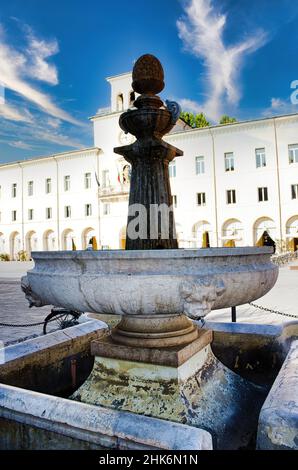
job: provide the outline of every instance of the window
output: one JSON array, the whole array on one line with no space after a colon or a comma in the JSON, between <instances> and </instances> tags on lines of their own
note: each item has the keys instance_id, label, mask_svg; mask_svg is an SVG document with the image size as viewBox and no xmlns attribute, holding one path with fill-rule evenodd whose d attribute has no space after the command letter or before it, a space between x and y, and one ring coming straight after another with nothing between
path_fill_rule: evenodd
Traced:
<instances>
[{"instance_id":1,"label":"window","mask_svg":"<svg viewBox=\"0 0 298 470\"><path fill-rule=\"evenodd\" d=\"M103 188L106 188L110 186L109 171L110 170L103 170L102 173L102 182Z\"/></svg>"},{"instance_id":2,"label":"window","mask_svg":"<svg viewBox=\"0 0 298 470\"><path fill-rule=\"evenodd\" d=\"M12 212L12 221L16 221L17 219L17 212L18 211L14 210Z\"/></svg>"},{"instance_id":3,"label":"window","mask_svg":"<svg viewBox=\"0 0 298 470\"><path fill-rule=\"evenodd\" d=\"M234 154L231 152L224 154L225 166L225 170L226 172L230 171L234 171Z\"/></svg>"},{"instance_id":4,"label":"window","mask_svg":"<svg viewBox=\"0 0 298 470\"><path fill-rule=\"evenodd\" d=\"M205 167L204 156L197 156L196 159L196 174L204 174L205 172Z\"/></svg>"},{"instance_id":5,"label":"window","mask_svg":"<svg viewBox=\"0 0 298 470\"><path fill-rule=\"evenodd\" d=\"M65 176L64 177L64 191L69 191L70 189L70 177L71 176L67 175Z\"/></svg>"},{"instance_id":6,"label":"window","mask_svg":"<svg viewBox=\"0 0 298 470\"><path fill-rule=\"evenodd\" d=\"M172 177L176 177L176 164L175 160L170 163L169 164L169 175L170 179Z\"/></svg>"},{"instance_id":7,"label":"window","mask_svg":"<svg viewBox=\"0 0 298 470\"><path fill-rule=\"evenodd\" d=\"M52 217L52 209L53 208L49 207L47 208L46 209L46 219L51 219Z\"/></svg>"},{"instance_id":8,"label":"window","mask_svg":"<svg viewBox=\"0 0 298 470\"><path fill-rule=\"evenodd\" d=\"M292 199L298 199L298 184L293 184L295 185L291 185L291 191Z\"/></svg>"},{"instance_id":9,"label":"window","mask_svg":"<svg viewBox=\"0 0 298 470\"><path fill-rule=\"evenodd\" d=\"M200 207L201 206L206 204L206 196L205 192L201 192L203 193L197 193L197 203Z\"/></svg>"},{"instance_id":10,"label":"window","mask_svg":"<svg viewBox=\"0 0 298 470\"><path fill-rule=\"evenodd\" d=\"M13 184L12 185L12 198L15 198L17 195L17 184L15 183Z\"/></svg>"},{"instance_id":11,"label":"window","mask_svg":"<svg viewBox=\"0 0 298 470\"><path fill-rule=\"evenodd\" d=\"M175 207L173 208L177 208L177 195L172 195L172 205Z\"/></svg>"},{"instance_id":12,"label":"window","mask_svg":"<svg viewBox=\"0 0 298 470\"><path fill-rule=\"evenodd\" d=\"M236 190L232 189L234 190L227 190L226 193L227 204L235 204L236 202Z\"/></svg>"},{"instance_id":13,"label":"window","mask_svg":"<svg viewBox=\"0 0 298 470\"><path fill-rule=\"evenodd\" d=\"M121 94L120 93L117 97L117 109L118 111L122 111L124 106L124 104L123 95Z\"/></svg>"},{"instance_id":14,"label":"window","mask_svg":"<svg viewBox=\"0 0 298 470\"><path fill-rule=\"evenodd\" d=\"M105 215L109 215L110 213L110 204L108 203L104 203L103 206L103 214Z\"/></svg>"},{"instance_id":15,"label":"window","mask_svg":"<svg viewBox=\"0 0 298 470\"><path fill-rule=\"evenodd\" d=\"M256 164L256 168L265 167L266 167L266 159L265 148L258 148L260 149L255 149Z\"/></svg>"},{"instance_id":16,"label":"window","mask_svg":"<svg viewBox=\"0 0 298 470\"><path fill-rule=\"evenodd\" d=\"M291 144L293 145L288 145L289 162L290 164L294 163L298 163L298 144Z\"/></svg>"},{"instance_id":17,"label":"window","mask_svg":"<svg viewBox=\"0 0 298 470\"><path fill-rule=\"evenodd\" d=\"M266 187L261 187L259 188L258 189L258 201L261 202L268 201L268 188Z\"/></svg>"},{"instance_id":18,"label":"window","mask_svg":"<svg viewBox=\"0 0 298 470\"><path fill-rule=\"evenodd\" d=\"M46 194L52 193L51 192L51 186L52 186L51 182L51 178L47 178L46 181L45 186L45 190Z\"/></svg>"},{"instance_id":19,"label":"window","mask_svg":"<svg viewBox=\"0 0 298 470\"><path fill-rule=\"evenodd\" d=\"M28 209L28 220L33 220L33 209Z\"/></svg>"},{"instance_id":20,"label":"window","mask_svg":"<svg viewBox=\"0 0 298 470\"><path fill-rule=\"evenodd\" d=\"M69 206L65 206L64 209L64 214L65 218L70 218L71 216L71 206L67 205Z\"/></svg>"},{"instance_id":21,"label":"window","mask_svg":"<svg viewBox=\"0 0 298 470\"><path fill-rule=\"evenodd\" d=\"M92 214L92 205L90 204L85 204L85 216L91 216Z\"/></svg>"},{"instance_id":22,"label":"window","mask_svg":"<svg viewBox=\"0 0 298 470\"><path fill-rule=\"evenodd\" d=\"M91 188L91 173L85 173L84 182L85 180L85 189L87 189Z\"/></svg>"},{"instance_id":23,"label":"window","mask_svg":"<svg viewBox=\"0 0 298 470\"><path fill-rule=\"evenodd\" d=\"M28 184L28 196L32 196L33 194L33 181L29 181Z\"/></svg>"}]
</instances>

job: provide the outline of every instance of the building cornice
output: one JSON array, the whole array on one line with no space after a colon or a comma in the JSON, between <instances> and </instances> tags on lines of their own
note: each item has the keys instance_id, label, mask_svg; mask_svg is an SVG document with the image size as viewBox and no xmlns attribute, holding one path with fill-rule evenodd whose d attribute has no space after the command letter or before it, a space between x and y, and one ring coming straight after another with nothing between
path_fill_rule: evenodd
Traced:
<instances>
[{"instance_id":1,"label":"building cornice","mask_svg":"<svg viewBox=\"0 0 298 470\"><path fill-rule=\"evenodd\" d=\"M24 167L26 166L49 162L52 159L59 160L63 160L71 158L77 158L83 155L92 155L94 152L96 155L102 150L97 147L91 147L89 148L85 148L73 151L69 151L50 155L33 158L27 160L17 161L5 163L0 164L0 169L4 169L16 166L19 167Z\"/></svg>"},{"instance_id":2,"label":"building cornice","mask_svg":"<svg viewBox=\"0 0 298 470\"><path fill-rule=\"evenodd\" d=\"M298 121L298 113L294 113L292 114L275 116L263 118L252 120L243 121L227 124L222 124L201 128L189 129L171 133L172 134L167 134L166 138L183 138L187 137L189 138L210 133L217 134L236 132L244 128L247 129L253 129L265 127L272 125L276 123L278 127L288 123L293 122L293 123Z\"/></svg>"}]
</instances>

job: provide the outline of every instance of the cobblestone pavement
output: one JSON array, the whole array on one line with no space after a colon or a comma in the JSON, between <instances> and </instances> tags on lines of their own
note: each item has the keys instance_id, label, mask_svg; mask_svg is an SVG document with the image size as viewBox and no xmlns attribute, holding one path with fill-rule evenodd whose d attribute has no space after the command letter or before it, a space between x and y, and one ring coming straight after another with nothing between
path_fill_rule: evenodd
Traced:
<instances>
[{"instance_id":1,"label":"cobblestone pavement","mask_svg":"<svg viewBox=\"0 0 298 470\"><path fill-rule=\"evenodd\" d=\"M51 307L49 306L38 308L34 308L29 309L28 303L20 286L20 280L6 279L1 278L0 281L0 323L23 324L40 322L50 313ZM38 326L32 327L4 327L0 326L0 341L4 342L4 344L12 344L42 334L42 325Z\"/></svg>"}]
</instances>

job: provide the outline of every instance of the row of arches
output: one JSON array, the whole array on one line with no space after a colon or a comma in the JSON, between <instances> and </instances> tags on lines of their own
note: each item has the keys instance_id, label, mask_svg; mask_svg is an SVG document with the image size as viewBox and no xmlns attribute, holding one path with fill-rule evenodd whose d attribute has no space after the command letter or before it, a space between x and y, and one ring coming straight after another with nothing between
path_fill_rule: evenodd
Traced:
<instances>
[{"instance_id":1,"label":"row of arches","mask_svg":"<svg viewBox=\"0 0 298 470\"><path fill-rule=\"evenodd\" d=\"M227 240L234 240L236 246L242 246L247 243L245 239L244 228L242 222L238 219L233 218L224 222L221 228L220 236L221 244L224 245ZM276 240L278 237L277 226L274 220L268 217L261 217L254 222L252 229L252 237L254 246L266 230L272 239ZM193 238L197 240L199 244L203 237L203 233L207 232L212 235L213 230L210 221L202 220L193 225L192 232ZM286 221L286 241L298 237L298 215L295 215Z\"/></svg>"},{"instance_id":2,"label":"row of arches","mask_svg":"<svg viewBox=\"0 0 298 470\"><path fill-rule=\"evenodd\" d=\"M37 233L33 230L28 231L25 235L24 244L24 248L27 258L30 259L32 251L38 250L51 251L58 250L58 239L55 231L51 229L47 229L42 236L42 240L38 239ZM60 246L62 250L72 250L74 245L81 249L86 249L91 238L96 235L95 229L91 227L87 227L82 231L80 239L77 239L76 235L73 229L67 227L61 234ZM17 231L15 231L10 234L8 242L9 242L9 253L10 259L15 260L19 259L22 248L22 243L21 234ZM0 253L4 253L7 252L5 244L5 239L4 234L0 231Z\"/></svg>"},{"instance_id":3,"label":"row of arches","mask_svg":"<svg viewBox=\"0 0 298 470\"><path fill-rule=\"evenodd\" d=\"M28 231L25 235L24 240L24 249L28 258L30 259L32 251L37 250L52 251L60 249L63 250L72 250L74 247L78 249L86 249L91 238L96 236L96 230L92 227L85 227L79 235L70 227L63 230L58 244L57 233L52 229L45 230L41 237L33 230ZM223 246L227 240L234 240L236 246L243 246L251 244L255 245L265 230L266 230L273 239L277 240L279 233L277 229L277 225L273 219L269 217L261 217L255 221L252 227L252 233L248 234L246 229L243 225L241 220L234 218L228 219L223 223L219 234L220 244ZM211 223L207 220L200 220L193 225L192 229L192 233L187 236L184 232L181 224L176 223L177 236L180 247L191 248L202 246L204 232L208 232L210 238L211 246L216 246L214 229ZM6 242L4 234L0 231L0 253L9 253L10 259L14 260L19 259L19 254L23 248L21 234L17 231L13 231ZM285 248L289 247L291 243L296 247L298 243L298 214L288 219L285 225ZM119 249L125 249L126 226L123 226L119 232Z\"/></svg>"}]
</instances>

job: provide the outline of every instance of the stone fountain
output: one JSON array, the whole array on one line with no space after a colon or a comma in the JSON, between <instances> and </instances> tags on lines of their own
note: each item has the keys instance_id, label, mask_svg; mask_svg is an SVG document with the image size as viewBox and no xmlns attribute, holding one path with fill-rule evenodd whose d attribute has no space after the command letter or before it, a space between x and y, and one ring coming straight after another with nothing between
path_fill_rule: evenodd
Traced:
<instances>
[{"instance_id":1,"label":"stone fountain","mask_svg":"<svg viewBox=\"0 0 298 470\"><path fill-rule=\"evenodd\" d=\"M237 374L217 359L211 348L213 331L199 328L200 320L212 310L251 302L267 293L277 281L278 269L270 260L272 252L271 247L221 248L193 250L178 249L168 170L169 161L183 155L182 151L163 141L162 137L172 129L178 117L175 105L166 107L157 95L164 87L162 64L153 56L148 54L139 58L134 67L132 88L140 95L134 103L134 108L123 113L120 118L120 128L136 136L136 141L130 145L114 148L115 152L122 155L132 166L127 233L126 250L53 252L33 252L35 266L22 281L24 290L31 305L39 306L48 304L100 314L116 314L121 316L121 320L108 337L91 343L91 351L95 358L93 370L83 385L72 395L72 399L82 402L188 424L210 432L218 448L237 448L248 445L252 436L251 421L257 418L256 403L262 403L264 396L262 388Z\"/></svg>"}]
</instances>

